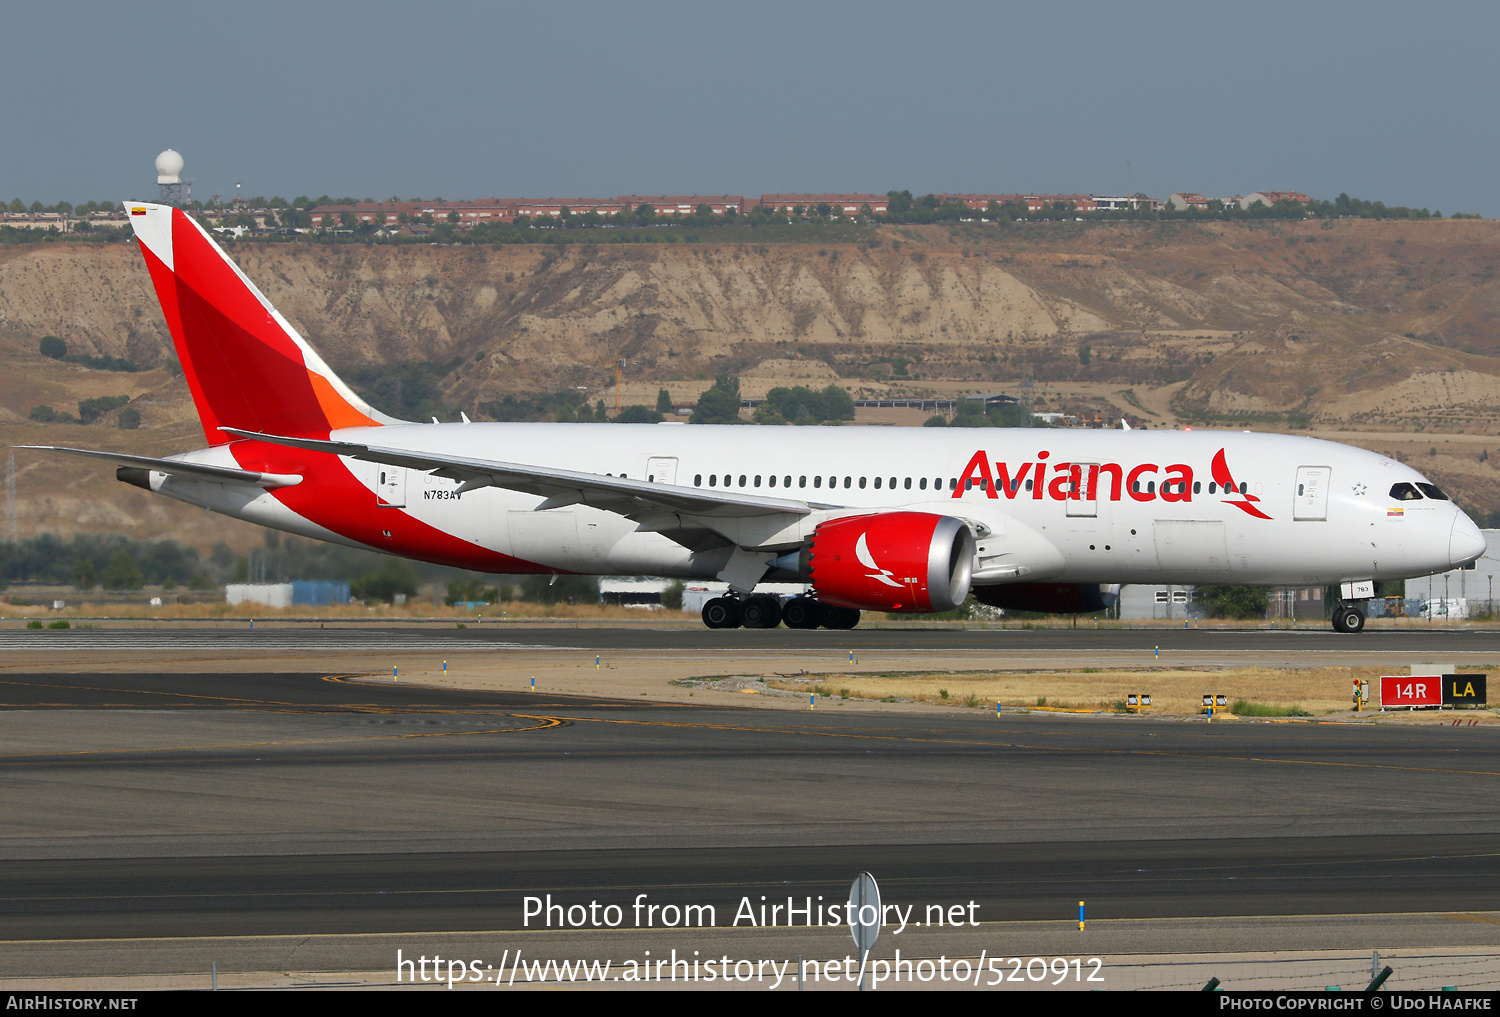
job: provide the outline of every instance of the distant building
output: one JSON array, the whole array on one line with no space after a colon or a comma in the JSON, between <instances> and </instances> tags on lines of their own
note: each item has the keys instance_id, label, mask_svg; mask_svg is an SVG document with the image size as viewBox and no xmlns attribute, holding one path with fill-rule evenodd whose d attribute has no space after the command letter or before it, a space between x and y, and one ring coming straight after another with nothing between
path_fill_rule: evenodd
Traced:
<instances>
[{"instance_id":1,"label":"distant building","mask_svg":"<svg viewBox=\"0 0 1500 1017\"><path fill-rule=\"evenodd\" d=\"M1160 200L1137 195L1128 196L1094 196L1093 200L1097 210L1159 210L1163 204Z\"/></svg>"},{"instance_id":2,"label":"distant building","mask_svg":"<svg viewBox=\"0 0 1500 1017\"><path fill-rule=\"evenodd\" d=\"M686 215L694 213L702 205L706 205L713 214L724 215L732 210L737 216L746 210L744 196L726 195L709 196L705 195L629 195L619 197L615 200L633 210L644 204L649 204L658 215Z\"/></svg>"},{"instance_id":3,"label":"distant building","mask_svg":"<svg viewBox=\"0 0 1500 1017\"><path fill-rule=\"evenodd\" d=\"M1170 195L1165 204L1166 208L1179 211L1192 210L1207 211L1209 199L1200 194L1194 193L1175 193Z\"/></svg>"},{"instance_id":4,"label":"distant building","mask_svg":"<svg viewBox=\"0 0 1500 1017\"><path fill-rule=\"evenodd\" d=\"M236 605L249 602L275 608L283 608L293 606L326 606L338 604L348 604L350 600L350 587L347 582L302 580L286 583L229 584L225 587L227 604Z\"/></svg>"},{"instance_id":5,"label":"distant building","mask_svg":"<svg viewBox=\"0 0 1500 1017\"><path fill-rule=\"evenodd\" d=\"M799 207L809 211L823 204L828 205L832 214L844 216L855 216L867 205L873 214L884 214L887 210L888 199L885 195L854 193L803 193L783 194L762 194L759 203L761 207L791 215Z\"/></svg>"},{"instance_id":6,"label":"distant building","mask_svg":"<svg viewBox=\"0 0 1500 1017\"><path fill-rule=\"evenodd\" d=\"M955 202L980 211L987 209L992 202L996 205L1014 204L1026 207L1029 212L1036 212L1054 208L1059 204L1081 212L1094 211L1097 207L1096 201L1091 195L1071 194L940 194L934 196L944 203Z\"/></svg>"},{"instance_id":7,"label":"distant building","mask_svg":"<svg viewBox=\"0 0 1500 1017\"><path fill-rule=\"evenodd\" d=\"M560 218L565 210L572 216L592 213L604 216L616 216L628 211L627 205L620 199L555 198L542 199L517 199L511 203L510 209L513 218L525 216L533 220L544 217Z\"/></svg>"},{"instance_id":8,"label":"distant building","mask_svg":"<svg viewBox=\"0 0 1500 1017\"><path fill-rule=\"evenodd\" d=\"M1314 199L1307 195L1299 192L1254 192L1238 199L1239 206L1243 209L1248 209L1257 202L1261 203L1269 207L1280 201L1287 201L1296 203L1307 204L1313 203Z\"/></svg>"}]
</instances>

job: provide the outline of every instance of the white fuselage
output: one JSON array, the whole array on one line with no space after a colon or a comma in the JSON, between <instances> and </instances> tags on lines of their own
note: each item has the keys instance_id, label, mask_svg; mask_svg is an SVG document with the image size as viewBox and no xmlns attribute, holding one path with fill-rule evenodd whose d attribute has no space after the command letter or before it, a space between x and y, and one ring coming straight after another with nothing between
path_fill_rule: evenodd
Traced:
<instances>
[{"instance_id":1,"label":"white fuselage","mask_svg":"<svg viewBox=\"0 0 1500 1017\"><path fill-rule=\"evenodd\" d=\"M1090 583L1316 584L1422 576L1474 560L1485 548L1477 527L1448 499L1394 500L1393 485L1428 483L1417 471L1378 454L1324 440L1245 432L849 427L762 427L524 423L391 425L335 431L336 440L633 478L682 487L750 493L827 505L758 541L763 548L791 548L823 518L899 507L955 516L978 524L977 584L1018 579ZM152 486L164 494L282 530L424 558L423 549L354 541L338 522L352 512L403 513L453 537L525 563L516 570L710 578L722 568L727 552L691 550L622 516L583 504L537 511L541 497L490 487L456 494L457 482L410 470L343 458L342 463L370 495L367 504L333 511L291 510L275 492L261 492L180 476L153 476ZM229 445L181 457L233 467ZM1213 463L1220 451L1235 484L1230 495Z\"/></svg>"}]
</instances>

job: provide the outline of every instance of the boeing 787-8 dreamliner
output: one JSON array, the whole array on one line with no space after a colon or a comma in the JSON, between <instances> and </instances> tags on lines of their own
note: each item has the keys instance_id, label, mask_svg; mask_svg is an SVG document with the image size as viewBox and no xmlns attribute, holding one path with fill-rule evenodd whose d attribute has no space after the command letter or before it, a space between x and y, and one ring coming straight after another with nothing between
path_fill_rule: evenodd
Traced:
<instances>
[{"instance_id":1,"label":"boeing 787-8 dreamliner","mask_svg":"<svg viewBox=\"0 0 1500 1017\"><path fill-rule=\"evenodd\" d=\"M47 447L116 464L119 480L204 508L299 535L489 573L642 575L725 581L729 592L704 606L709 627L853 627L863 610L920 614L953 609L971 593L984 604L1048 611L1101 610L1125 583L1339 584L1343 593L1332 616L1335 630L1359 632L1376 582L1430 574L1471 563L1486 551L1480 530L1442 491L1417 471L1379 454L1323 440L1249 432L838 427L825 428L403 421L380 412L346 386L194 219L169 205L126 204L209 445L163 459ZM803 581L811 593L786 601L754 591L768 581Z\"/></svg>"}]
</instances>

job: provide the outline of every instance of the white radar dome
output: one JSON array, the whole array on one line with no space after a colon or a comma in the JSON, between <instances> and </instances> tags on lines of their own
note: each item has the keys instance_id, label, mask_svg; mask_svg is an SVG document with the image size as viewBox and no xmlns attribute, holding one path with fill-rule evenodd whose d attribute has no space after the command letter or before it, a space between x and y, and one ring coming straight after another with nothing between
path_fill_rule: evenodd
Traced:
<instances>
[{"instance_id":1,"label":"white radar dome","mask_svg":"<svg viewBox=\"0 0 1500 1017\"><path fill-rule=\"evenodd\" d=\"M168 149L158 155L155 162L155 166L158 176L158 183L180 183L180 174L184 166L184 159L176 150Z\"/></svg>"}]
</instances>

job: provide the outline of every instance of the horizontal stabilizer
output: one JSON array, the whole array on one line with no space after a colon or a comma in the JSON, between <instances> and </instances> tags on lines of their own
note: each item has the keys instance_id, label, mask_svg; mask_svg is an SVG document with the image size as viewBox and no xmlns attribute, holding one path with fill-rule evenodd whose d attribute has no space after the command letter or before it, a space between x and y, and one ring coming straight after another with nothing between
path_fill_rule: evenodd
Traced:
<instances>
[{"instance_id":1,"label":"horizontal stabilizer","mask_svg":"<svg viewBox=\"0 0 1500 1017\"><path fill-rule=\"evenodd\" d=\"M50 446L13 446L17 448L66 454L121 466L168 474L191 476L223 482L238 483L268 488L277 488L294 486L302 482L303 477L295 474L273 474L198 463L174 459L164 459L109 452Z\"/></svg>"}]
</instances>

